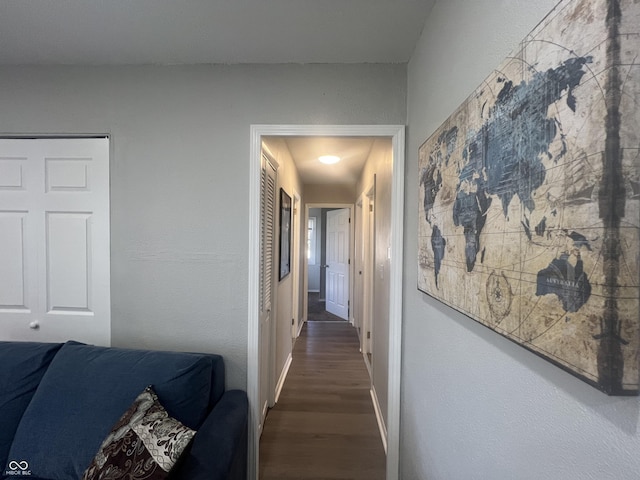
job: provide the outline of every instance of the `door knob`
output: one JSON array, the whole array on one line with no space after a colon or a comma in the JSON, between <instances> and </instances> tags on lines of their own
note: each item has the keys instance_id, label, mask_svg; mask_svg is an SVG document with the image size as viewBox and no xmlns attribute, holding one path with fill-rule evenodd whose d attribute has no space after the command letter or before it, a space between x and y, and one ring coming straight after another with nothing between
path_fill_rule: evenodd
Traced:
<instances>
[{"instance_id":1,"label":"door knob","mask_svg":"<svg viewBox=\"0 0 640 480\"><path fill-rule=\"evenodd\" d=\"M40 328L40 325L38 321L37 320L33 320L35 321L30 322L29 327L30 329L37 330Z\"/></svg>"}]
</instances>

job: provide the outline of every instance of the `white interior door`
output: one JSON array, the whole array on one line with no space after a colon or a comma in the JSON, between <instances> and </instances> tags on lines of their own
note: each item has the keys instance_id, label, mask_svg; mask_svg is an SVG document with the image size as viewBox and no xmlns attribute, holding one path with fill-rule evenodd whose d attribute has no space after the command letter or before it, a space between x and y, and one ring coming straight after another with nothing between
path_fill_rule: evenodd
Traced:
<instances>
[{"instance_id":1,"label":"white interior door","mask_svg":"<svg viewBox=\"0 0 640 480\"><path fill-rule=\"evenodd\" d=\"M276 204L277 167L263 154L261 172L261 262L259 336L259 352L260 368L259 385L260 397L259 401L261 417L258 430L261 434L269 403L271 379L272 335L271 335L273 319L273 289L275 272L274 268L275 236L276 218L275 214Z\"/></svg>"},{"instance_id":2,"label":"white interior door","mask_svg":"<svg viewBox=\"0 0 640 480\"><path fill-rule=\"evenodd\" d=\"M347 320L349 315L349 239L350 226L349 222L350 214L350 209L339 209L327 212L326 241L326 310L331 313Z\"/></svg>"},{"instance_id":3,"label":"white interior door","mask_svg":"<svg viewBox=\"0 0 640 480\"><path fill-rule=\"evenodd\" d=\"M98 345L110 345L110 250L109 215L109 141L105 138L87 139L0 139L0 340L60 342L72 339Z\"/></svg>"}]
</instances>

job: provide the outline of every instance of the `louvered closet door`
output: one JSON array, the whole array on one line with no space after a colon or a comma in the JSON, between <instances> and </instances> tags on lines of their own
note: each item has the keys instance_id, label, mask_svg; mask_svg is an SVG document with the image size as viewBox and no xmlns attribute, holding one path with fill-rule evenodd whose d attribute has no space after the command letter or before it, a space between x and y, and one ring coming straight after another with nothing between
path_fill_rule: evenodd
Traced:
<instances>
[{"instance_id":1,"label":"louvered closet door","mask_svg":"<svg viewBox=\"0 0 640 480\"><path fill-rule=\"evenodd\" d=\"M109 152L108 138L94 139L0 139L0 340L59 342L71 339L102 345L110 345Z\"/></svg>"},{"instance_id":2,"label":"louvered closet door","mask_svg":"<svg viewBox=\"0 0 640 480\"><path fill-rule=\"evenodd\" d=\"M274 283L275 222L277 173L276 168L263 154L261 168L261 260L260 265L261 271L260 294L260 326L259 330L260 344L260 403L261 409L260 432L266 415L269 401L269 389L271 384L270 373L270 357L271 335L273 287Z\"/></svg>"}]
</instances>

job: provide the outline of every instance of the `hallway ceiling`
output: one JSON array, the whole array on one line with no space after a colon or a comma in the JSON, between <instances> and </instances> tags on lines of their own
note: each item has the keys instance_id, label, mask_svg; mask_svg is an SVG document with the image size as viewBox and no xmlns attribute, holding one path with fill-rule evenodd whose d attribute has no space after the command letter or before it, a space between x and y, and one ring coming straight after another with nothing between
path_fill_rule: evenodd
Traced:
<instances>
[{"instance_id":1,"label":"hallway ceiling","mask_svg":"<svg viewBox=\"0 0 640 480\"><path fill-rule=\"evenodd\" d=\"M285 141L298 170L301 180L303 184L336 184L355 185L371 151L375 140L375 137L287 137ZM322 164L317 158L322 155L337 155L342 159L339 163L331 165Z\"/></svg>"},{"instance_id":2,"label":"hallway ceiling","mask_svg":"<svg viewBox=\"0 0 640 480\"><path fill-rule=\"evenodd\" d=\"M108 0L3 0L0 4L0 64L70 64L91 65L114 64L288 63L403 63L409 60L434 0Z\"/></svg>"}]
</instances>

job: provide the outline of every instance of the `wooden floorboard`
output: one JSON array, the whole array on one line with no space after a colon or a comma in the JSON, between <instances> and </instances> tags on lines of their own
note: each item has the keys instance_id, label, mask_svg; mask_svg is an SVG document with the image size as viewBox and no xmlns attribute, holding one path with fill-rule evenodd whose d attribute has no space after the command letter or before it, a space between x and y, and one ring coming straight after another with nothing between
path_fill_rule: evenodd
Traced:
<instances>
[{"instance_id":1,"label":"wooden floorboard","mask_svg":"<svg viewBox=\"0 0 640 480\"><path fill-rule=\"evenodd\" d=\"M308 322L294 345L292 364L277 405L269 411L260 443L260 480L384 480L386 460L369 391L370 382L355 330L346 322Z\"/></svg>"}]
</instances>

